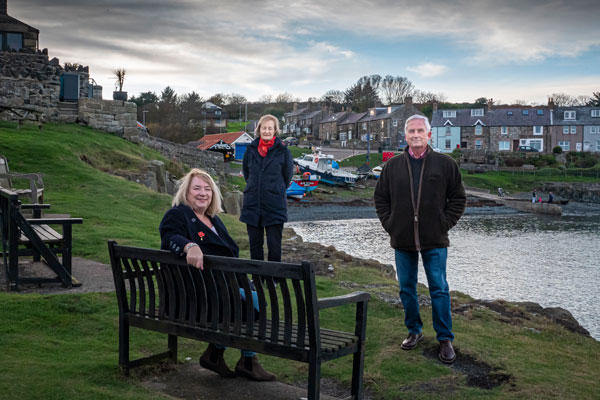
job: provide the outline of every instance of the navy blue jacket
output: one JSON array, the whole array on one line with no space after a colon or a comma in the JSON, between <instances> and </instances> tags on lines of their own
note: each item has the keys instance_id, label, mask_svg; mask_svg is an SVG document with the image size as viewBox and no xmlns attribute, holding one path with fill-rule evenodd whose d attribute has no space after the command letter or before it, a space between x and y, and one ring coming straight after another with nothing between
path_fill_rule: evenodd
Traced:
<instances>
[{"instance_id":1,"label":"navy blue jacket","mask_svg":"<svg viewBox=\"0 0 600 400\"><path fill-rule=\"evenodd\" d=\"M239 257L239 249L237 245L230 236L225 226L217 216L211 218L211 222L217 231L218 235L198 219L192 209L186 205L181 204L168 210L163 217L159 227L161 239L161 249L168 250L179 256L185 256L183 249L186 244L192 241L198 244L204 254L231 257Z\"/></svg>"},{"instance_id":2,"label":"navy blue jacket","mask_svg":"<svg viewBox=\"0 0 600 400\"><path fill-rule=\"evenodd\" d=\"M268 151L266 157L262 158L258 152L259 137L248 146L243 159L243 174L246 181L246 187L244 191L243 204L240 221L252 226L263 226L282 224L287 221L287 200L286 191L291 181L293 174L293 160L289 149L283 144L279 138L275 138L275 143Z\"/></svg>"}]
</instances>

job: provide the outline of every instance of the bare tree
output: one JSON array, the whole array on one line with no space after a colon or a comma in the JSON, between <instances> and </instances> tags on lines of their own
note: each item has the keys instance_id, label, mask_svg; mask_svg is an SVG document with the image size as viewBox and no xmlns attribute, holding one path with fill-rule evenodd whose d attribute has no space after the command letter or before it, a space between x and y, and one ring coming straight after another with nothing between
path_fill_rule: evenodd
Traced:
<instances>
[{"instance_id":1,"label":"bare tree","mask_svg":"<svg viewBox=\"0 0 600 400\"><path fill-rule=\"evenodd\" d=\"M380 90L384 101L388 104L395 104L404 103L406 97L411 96L415 90L414 85L406 77L388 75L381 81Z\"/></svg>"},{"instance_id":2,"label":"bare tree","mask_svg":"<svg viewBox=\"0 0 600 400\"><path fill-rule=\"evenodd\" d=\"M580 95L575 98L576 104L578 106L584 106L588 105L591 99L591 97L586 95Z\"/></svg>"},{"instance_id":3,"label":"bare tree","mask_svg":"<svg viewBox=\"0 0 600 400\"><path fill-rule=\"evenodd\" d=\"M431 103L435 101L439 103L447 102L447 96L442 93L435 94L432 92L428 92L419 90L415 90L413 94L413 101L420 104Z\"/></svg>"},{"instance_id":4,"label":"bare tree","mask_svg":"<svg viewBox=\"0 0 600 400\"><path fill-rule=\"evenodd\" d=\"M269 104L273 102L273 96L269 94L267 95L263 95L258 98L258 102L260 103Z\"/></svg>"},{"instance_id":5,"label":"bare tree","mask_svg":"<svg viewBox=\"0 0 600 400\"><path fill-rule=\"evenodd\" d=\"M561 106L572 106L576 105L577 100L572 96L565 93L553 93L548 97L552 98L555 105L560 107Z\"/></svg>"},{"instance_id":6,"label":"bare tree","mask_svg":"<svg viewBox=\"0 0 600 400\"><path fill-rule=\"evenodd\" d=\"M342 104L344 101L344 93L338 90L328 90L319 100L329 105L334 104Z\"/></svg>"},{"instance_id":7,"label":"bare tree","mask_svg":"<svg viewBox=\"0 0 600 400\"><path fill-rule=\"evenodd\" d=\"M516 99L513 101L513 105L522 106L527 106L528 104L529 103L525 100L521 99Z\"/></svg>"},{"instance_id":8,"label":"bare tree","mask_svg":"<svg viewBox=\"0 0 600 400\"><path fill-rule=\"evenodd\" d=\"M287 92L284 92L277 95L274 100L274 103L279 103L277 104L285 103L289 103L294 102L295 99L294 99L293 95Z\"/></svg>"}]
</instances>

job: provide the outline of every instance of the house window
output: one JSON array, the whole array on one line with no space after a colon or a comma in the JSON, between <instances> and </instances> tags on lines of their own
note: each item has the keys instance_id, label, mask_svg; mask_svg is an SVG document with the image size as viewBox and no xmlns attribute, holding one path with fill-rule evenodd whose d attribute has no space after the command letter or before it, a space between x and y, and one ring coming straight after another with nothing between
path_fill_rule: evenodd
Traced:
<instances>
[{"instance_id":1,"label":"house window","mask_svg":"<svg viewBox=\"0 0 600 400\"><path fill-rule=\"evenodd\" d=\"M0 47L4 50L12 49L17 50L23 48L23 33L0 33Z\"/></svg>"},{"instance_id":2,"label":"house window","mask_svg":"<svg viewBox=\"0 0 600 400\"><path fill-rule=\"evenodd\" d=\"M484 114L484 110L482 109L472 109L471 112L471 116L483 116Z\"/></svg>"},{"instance_id":3,"label":"house window","mask_svg":"<svg viewBox=\"0 0 600 400\"><path fill-rule=\"evenodd\" d=\"M456 111L443 111L443 117L446 118L452 118L456 117Z\"/></svg>"},{"instance_id":4,"label":"house window","mask_svg":"<svg viewBox=\"0 0 600 400\"><path fill-rule=\"evenodd\" d=\"M393 126L396 127L398 126L398 120L393 120Z\"/></svg>"},{"instance_id":5,"label":"house window","mask_svg":"<svg viewBox=\"0 0 600 400\"><path fill-rule=\"evenodd\" d=\"M542 135L543 133L543 127L541 126L534 126L533 133L535 135Z\"/></svg>"},{"instance_id":6,"label":"house window","mask_svg":"<svg viewBox=\"0 0 600 400\"><path fill-rule=\"evenodd\" d=\"M475 128L475 134L477 135L481 135L482 133L482 126L480 125L476 125Z\"/></svg>"},{"instance_id":7,"label":"house window","mask_svg":"<svg viewBox=\"0 0 600 400\"><path fill-rule=\"evenodd\" d=\"M600 152L600 141L597 141L596 144L596 150Z\"/></svg>"},{"instance_id":8,"label":"house window","mask_svg":"<svg viewBox=\"0 0 600 400\"><path fill-rule=\"evenodd\" d=\"M564 114L564 119L567 120L574 120L576 117L576 111L565 111Z\"/></svg>"},{"instance_id":9,"label":"house window","mask_svg":"<svg viewBox=\"0 0 600 400\"><path fill-rule=\"evenodd\" d=\"M529 140L529 145L533 148L537 149L538 151L542 151L543 143L543 141L541 140Z\"/></svg>"},{"instance_id":10,"label":"house window","mask_svg":"<svg viewBox=\"0 0 600 400\"><path fill-rule=\"evenodd\" d=\"M367 123L363 123L362 125L362 129L365 130L367 130Z\"/></svg>"},{"instance_id":11,"label":"house window","mask_svg":"<svg viewBox=\"0 0 600 400\"><path fill-rule=\"evenodd\" d=\"M382 119L380 125L382 129L385 127L385 121L383 120Z\"/></svg>"},{"instance_id":12,"label":"house window","mask_svg":"<svg viewBox=\"0 0 600 400\"><path fill-rule=\"evenodd\" d=\"M571 126L570 129L570 133L572 134L576 134L576 126Z\"/></svg>"},{"instance_id":13,"label":"house window","mask_svg":"<svg viewBox=\"0 0 600 400\"><path fill-rule=\"evenodd\" d=\"M451 149L451 141L450 139L446 139L445 142L445 149L449 149L447 150Z\"/></svg>"},{"instance_id":14,"label":"house window","mask_svg":"<svg viewBox=\"0 0 600 400\"><path fill-rule=\"evenodd\" d=\"M537 115L543 115L544 113L542 109L539 109L536 111Z\"/></svg>"},{"instance_id":15,"label":"house window","mask_svg":"<svg viewBox=\"0 0 600 400\"><path fill-rule=\"evenodd\" d=\"M563 129L563 134L569 134L569 126L564 126Z\"/></svg>"},{"instance_id":16,"label":"house window","mask_svg":"<svg viewBox=\"0 0 600 400\"><path fill-rule=\"evenodd\" d=\"M217 110L215 111L215 115L221 115L221 111Z\"/></svg>"},{"instance_id":17,"label":"house window","mask_svg":"<svg viewBox=\"0 0 600 400\"><path fill-rule=\"evenodd\" d=\"M347 133L345 132L340 132L339 136L339 140L342 141L346 141L347 139Z\"/></svg>"},{"instance_id":18,"label":"house window","mask_svg":"<svg viewBox=\"0 0 600 400\"><path fill-rule=\"evenodd\" d=\"M507 116L512 116L513 114L513 112L512 111L508 111L507 114Z\"/></svg>"},{"instance_id":19,"label":"house window","mask_svg":"<svg viewBox=\"0 0 600 400\"><path fill-rule=\"evenodd\" d=\"M482 141L480 140L476 140L475 143L475 147L478 151L479 150L482 148Z\"/></svg>"},{"instance_id":20,"label":"house window","mask_svg":"<svg viewBox=\"0 0 600 400\"><path fill-rule=\"evenodd\" d=\"M509 151L510 149L510 141L499 141L499 151Z\"/></svg>"},{"instance_id":21,"label":"house window","mask_svg":"<svg viewBox=\"0 0 600 400\"><path fill-rule=\"evenodd\" d=\"M445 129L445 135L447 136L451 136L451 127L447 126Z\"/></svg>"},{"instance_id":22,"label":"house window","mask_svg":"<svg viewBox=\"0 0 600 400\"><path fill-rule=\"evenodd\" d=\"M523 110L522 111L522 115L529 115L529 110L525 109Z\"/></svg>"},{"instance_id":23,"label":"house window","mask_svg":"<svg viewBox=\"0 0 600 400\"><path fill-rule=\"evenodd\" d=\"M507 126L502 126L501 129L501 133L502 135L506 135L508 134L508 130Z\"/></svg>"},{"instance_id":24,"label":"house window","mask_svg":"<svg viewBox=\"0 0 600 400\"><path fill-rule=\"evenodd\" d=\"M592 110L591 111L591 117L600 117L600 109L594 109Z\"/></svg>"},{"instance_id":25,"label":"house window","mask_svg":"<svg viewBox=\"0 0 600 400\"><path fill-rule=\"evenodd\" d=\"M564 151L570 151L570 141L559 141L558 144L562 149Z\"/></svg>"}]
</instances>

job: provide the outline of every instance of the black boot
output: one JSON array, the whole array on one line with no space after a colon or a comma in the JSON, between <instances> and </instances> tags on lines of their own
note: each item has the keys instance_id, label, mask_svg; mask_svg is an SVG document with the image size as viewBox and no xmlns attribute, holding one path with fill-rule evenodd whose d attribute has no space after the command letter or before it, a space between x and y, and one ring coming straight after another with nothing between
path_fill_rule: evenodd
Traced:
<instances>
[{"instance_id":1,"label":"black boot","mask_svg":"<svg viewBox=\"0 0 600 400\"><path fill-rule=\"evenodd\" d=\"M235 368L236 373L249 379L256 381L273 381L276 379L275 375L264 370L262 366L260 365L256 356L252 357L246 357L242 355Z\"/></svg>"},{"instance_id":2,"label":"black boot","mask_svg":"<svg viewBox=\"0 0 600 400\"><path fill-rule=\"evenodd\" d=\"M232 378L236 376L234 372L229 369L223 357L224 349L217 349L213 344L209 344L208 348L206 350L200 358L199 362L201 366L214 372L225 378Z\"/></svg>"}]
</instances>

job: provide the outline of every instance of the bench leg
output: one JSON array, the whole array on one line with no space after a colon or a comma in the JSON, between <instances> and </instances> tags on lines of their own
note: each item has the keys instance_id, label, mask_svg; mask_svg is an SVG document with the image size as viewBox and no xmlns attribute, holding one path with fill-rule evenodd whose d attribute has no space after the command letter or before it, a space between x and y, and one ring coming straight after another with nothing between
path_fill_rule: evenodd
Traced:
<instances>
[{"instance_id":1,"label":"bench leg","mask_svg":"<svg viewBox=\"0 0 600 400\"><path fill-rule=\"evenodd\" d=\"M175 364L177 361L177 351L178 353L177 346L177 336L175 335L168 335L168 347L170 354L170 358Z\"/></svg>"},{"instance_id":2,"label":"bench leg","mask_svg":"<svg viewBox=\"0 0 600 400\"><path fill-rule=\"evenodd\" d=\"M71 287L72 285L72 230L72 226L69 224L65 224L63 227L63 238L62 259L62 263L69 276L68 277L68 281L62 286Z\"/></svg>"},{"instance_id":3,"label":"bench leg","mask_svg":"<svg viewBox=\"0 0 600 400\"><path fill-rule=\"evenodd\" d=\"M363 393L362 394L363 389L362 384L363 380L364 360L364 344L363 344L360 351L354 354L353 359L352 381L351 388L351 394L352 398L358 400L362 399Z\"/></svg>"},{"instance_id":4,"label":"bench leg","mask_svg":"<svg viewBox=\"0 0 600 400\"><path fill-rule=\"evenodd\" d=\"M126 317L120 315L119 320L119 365L124 374L128 375L129 373L129 323Z\"/></svg>"},{"instance_id":5,"label":"bench leg","mask_svg":"<svg viewBox=\"0 0 600 400\"><path fill-rule=\"evenodd\" d=\"M309 366L308 389L307 396L308 400L319 400L320 396L320 384L321 364L320 359L310 359Z\"/></svg>"}]
</instances>

